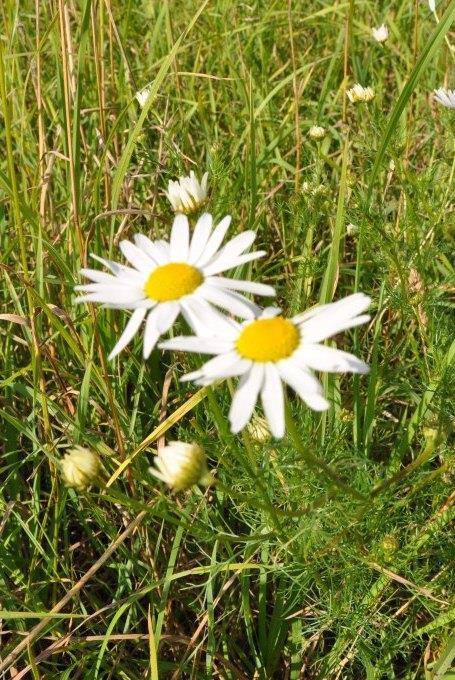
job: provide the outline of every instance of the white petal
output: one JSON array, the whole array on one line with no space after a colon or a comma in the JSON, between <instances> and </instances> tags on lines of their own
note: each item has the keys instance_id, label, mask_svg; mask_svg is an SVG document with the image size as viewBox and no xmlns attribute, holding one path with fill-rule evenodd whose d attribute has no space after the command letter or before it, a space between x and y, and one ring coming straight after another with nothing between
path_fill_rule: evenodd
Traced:
<instances>
[{"instance_id":1,"label":"white petal","mask_svg":"<svg viewBox=\"0 0 455 680\"><path fill-rule=\"evenodd\" d=\"M316 344L308 344L304 343L300 349L296 352L297 356L307 365L314 370L330 372L339 372L368 373L370 369L368 365L353 355L338 349Z\"/></svg>"},{"instance_id":2,"label":"white petal","mask_svg":"<svg viewBox=\"0 0 455 680\"><path fill-rule=\"evenodd\" d=\"M199 259L195 262L199 267L203 267L215 254L221 245L225 235L230 225L231 220L231 216L225 216L220 222L213 231Z\"/></svg>"},{"instance_id":3,"label":"white petal","mask_svg":"<svg viewBox=\"0 0 455 680\"><path fill-rule=\"evenodd\" d=\"M201 256L208 241L212 228L212 216L208 213L204 213L198 220L195 227L191 241L189 252L188 261L190 264L194 264Z\"/></svg>"},{"instance_id":4,"label":"white petal","mask_svg":"<svg viewBox=\"0 0 455 680\"><path fill-rule=\"evenodd\" d=\"M251 246L254 242L256 237L256 233L252 230L247 230L242 232L230 240L228 242L222 250L227 253L233 254L237 256L241 254Z\"/></svg>"},{"instance_id":5,"label":"white petal","mask_svg":"<svg viewBox=\"0 0 455 680\"><path fill-rule=\"evenodd\" d=\"M326 314L330 317L336 316L341 319L353 318L368 308L371 303L371 298L362 293L355 293L335 302L317 306L305 312L294 317L292 321L299 323L303 321L322 314Z\"/></svg>"},{"instance_id":6,"label":"white petal","mask_svg":"<svg viewBox=\"0 0 455 680\"><path fill-rule=\"evenodd\" d=\"M362 315L351 319L339 320L336 315L331 319L328 315L323 317L318 316L304 322L300 326L304 341L307 343L317 343L341 332L361 325L370 320L370 315Z\"/></svg>"},{"instance_id":7,"label":"white petal","mask_svg":"<svg viewBox=\"0 0 455 680\"><path fill-rule=\"evenodd\" d=\"M245 319L254 319L260 312L259 307L242 296L235 293L219 289L203 284L198 291L199 295L204 297L204 299L232 313Z\"/></svg>"},{"instance_id":8,"label":"white petal","mask_svg":"<svg viewBox=\"0 0 455 680\"><path fill-rule=\"evenodd\" d=\"M121 294L124 291L128 291L133 290L137 293L141 292L143 298L144 294L142 289L136 285L121 282L117 277L113 277L114 281L110 282L80 284L75 286L75 290L88 293L92 292L105 293L117 292Z\"/></svg>"},{"instance_id":9,"label":"white petal","mask_svg":"<svg viewBox=\"0 0 455 680\"><path fill-rule=\"evenodd\" d=\"M264 410L271 432L275 438L283 438L285 429L284 410L284 400L283 389L279 373L277 367L271 363L265 363L265 375L264 384L261 393L261 397Z\"/></svg>"},{"instance_id":10,"label":"white petal","mask_svg":"<svg viewBox=\"0 0 455 680\"><path fill-rule=\"evenodd\" d=\"M255 363L249 371L243 375L234 395L229 414L229 419L231 426L231 431L235 433L239 432L249 421L257 401L258 395L262 387L264 375L264 366L260 363Z\"/></svg>"},{"instance_id":11,"label":"white petal","mask_svg":"<svg viewBox=\"0 0 455 680\"><path fill-rule=\"evenodd\" d=\"M159 308L157 312L156 326L159 333L162 334L166 333L173 325L180 311L180 305L176 302L172 301L172 302L163 303L159 304Z\"/></svg>"},{"instance_id":12,"label":"white petal","mask_svg":"<svg viewBox=\"0 0 455 680\"><path fill-rule=\"evenodd\" d=\"M149 298L144 298L131 305L131 308L134 309L142 308L143 309L150 309L154 307L158 304L156 300L153 300Z\"/></svg>"},{"instance_id":13,"label":"white petal","mask_svg":"<svg viewBox=\"0 0 455 680\"><path fill-rule=\"evenodd\" d=\"M320 394L310 392L305 394L300 395L303 401L313 410L318 412L327 410L330 406L329 402Z\"/></svg>"},{"instance_id":14,"label":"white petal","mask_svg":"<svg viewBox=\"0 0 455 680\"><path fill-rule=\"evenodd\" d=\"M153 310L149 312L146 322L145 327L143 343L143 356L146 360L150 355L160 335L160 334L157 328L157 322L158 310L161 305L157 305Z\"/></svg>"},{"instance_id":15,"label":"white petal","mask_svg":"<svg viewBox=\"0 0 455 680\"><path fill-rule=\"evenodd\" d=\"M215 378L206 378L203 374L201 369L196 371L185 374L180 378L180 382L184 382L193 381L197 382L198 384L203 381L206 384L210 384L216 380ZM161 344L159 348L162 348Z\"/></svg>"},{"instance_id":16,"label":"white petal","mask_svg":"<svg viewBox=\"0 0 455 680\"><path fill-rule=\"evenodd\" d=\"M233 320L226 317L204 299L199 290L194 294L179 301L183 314L187 322L197 335L204 336L210 336L219 335L226 338L233 339L237 337L239 330L239 325Z\"/></svg>"},{"instance_id":17,"label":"white petal","mask_svg":"<svg viewBox=\"0 0 455 680\"><path fill-rule=\"evenodd\" d=\"M269 306L262 310L262 312L259 318L274 318L279 315L281 314L282 310L281 308L272 306Z\"/></svg>"},{"instance_id":18,"label":"white petal","mask_svg":"<svg viewBox=\"0 0 455 680\"><path fill-rule=\"evenodd\" d=\"M443 88L434 91L434 97L439 103L448 108L455 109L455 90L446 90Z\"/></svg>"},{"instance_id":19,"label":"white petal","mask_svg":"<svg viewBox=\"0 0 455 680\"><path fill-rule=\"evenodd\" d=\"M188 258L189 248L189 225L187 217L182 214L178 214L174 219L171 233L170 244L170 256L172 261L177 262L186 262Z\"/></svg>"},{"instance_id":20,"label":"white petal","mask_svg":"<svg viewBox=\"0 0 455 680\"><path fill-rule=\"evenodd\" d=\"M129 241L126 240L122 240L119 245L120 249L127 260L138 270L146 274L151 272L156 266L154 261L143 251L138 247Z\"/></svg>"},{"instance_id":21,"label":"white petal","mask_svg":"<svg viewBox=\"0 0 455 680\"><path fill-rule=\"evenodd\" d=\"M205 276L209 276L220 273L264 256L267 251L258 251L235 257L225 257L218 256L211 262L203 268Z\"/></svg>"},{"instance_id":22,"label":"white petal","mask_svg":"<svg viewBox=\"0 0 455 680\"><path fill-rule=\"evenodd\" d=\"M275 291L273 287L265 284L242 280L233 279L222 277L207 277L206 283L219 288L241 291L263 296L275 296Z\"/></svg>"},{"instance_id":23,"label":"white petal","mask_svg":"<svg viewBox=\"0 0 455 680\"><path fill-rule=\"evenodd\" d=\"M233 347L232 342L218 338L191 336L180 336L161 342L160 346L161 349L192 352L204 354L222 354L230 351Z\"/></svg>"},{"instance_id":24,"label":"white petal","mask_svg":"<svg viewBox=\"0 0 455 680\"><path fill-rule=\"evenodd\" d=\"M284 360L277 363L277 367L280 375L285 382L302 398L309 393L314 393L322 395L322 387L318 380L307 370L305 368L301 367L292 359Z\"/></svg>"},{"instance_id":25,"label":"white petal","mask_svg":"<svg viewBox=\"0 0 455 680\"><path fill-rule=\"evenodd\" d=\"M315 378L305 371L300 369L291 361L283 361L278 364L279 372L284 381L293 389L308 406L314 410L319 411L328 410L329 404L326 399L322 396L322 386Z\"/></svg>"},{"instance_id":26,"label":"white petal","mask_svg":"<svg viewBox=\"0 0 455 680\"><path fill-rule=\"evenodd\" d=\"M161 248L157 246L156 242L153 241L143 234L135 234L134 238L136 245L152 259L157 265L161 265L166 264L170 259L163 253Z\"/></svg>"},{"instance_id":27,"label":"white petal","mask_svg":"<svg viewBox=\"0 0 455 680\"><path fill-rule=\"evenodd\" d=\"M116 275L120 273L125 269L131 269L125 266L118 263L101 257L94 254L90 254L92 258L101 263L112 271Z\"/></svg>"},{"instance_id":28,"label":"white petal","mask_svg":"<svg viewBox=\"0 0 455 680\"><path fill-rule=\"evenodd\" d=\"M146 313L146 309L136 309L133 313L119 339L109 355L108 359L111 360L125 348L132 339L138 330L143 320Z\"/></svg>"},{"instance_id":29,"label":"white petal","mask_svg":"<svg viewBox=\"0 0 455 680\"><path fill-rule=\"evenodd\" d=\"M248 230L239 234L233 238L221 249L213 260L208 264L214 264L218 259L235 258L240 255L252 245L256 237L256 233L252 230Z\"/></svg>"},{"instance_id":30,"label":"white petal","mask_svg":"<svg viewBox=\"0 0 455 680\"><path fill-rule=\"evenodd\" d=\"M118 277L108 273L97 270L87 268L83 268L79 271L81 275L84 276L97 283L108 283L113 284L118 283Z\"/></svg>"},{"instance_id":31,"label":"white petal","mask_svg":"<svg viewBox=\"0 0 455 680\"><path fill-rule=\"evenodd\" d=\"M207 362L201 367L200 372L204 377L217 379L218 378L224 378L244 374L251 366L252 362L241 358L235 350L234 350L217 356Z\"/></svg>"},{"instance_id":32,"label":"white petal","mask_svg":"<svg viewBox=\"0 0 455 680\"><path fill-rule=\"evenodd\" d=\"M143 299L144 295L143 291L135 288L117 287L118 288L109 287L109 290L102 289L77 298L73 301L76 303L86 302L88 301L93 302L106 303L108 304L113 303L117 305L128 305L134 303L139 300ZM93 284L97 286L101 284Z\"/></svg>"}]
</instances>

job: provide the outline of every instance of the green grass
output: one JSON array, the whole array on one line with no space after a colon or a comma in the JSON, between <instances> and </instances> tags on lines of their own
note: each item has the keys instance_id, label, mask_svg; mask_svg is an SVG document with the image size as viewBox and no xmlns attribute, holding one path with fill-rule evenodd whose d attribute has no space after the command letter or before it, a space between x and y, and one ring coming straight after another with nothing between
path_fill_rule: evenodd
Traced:
<instances>
[{"instance_id":1,"label":"green grass","mask_svg":"<svg viewBox=\"0 0 455 680\"><path fill-rule=\"evenodd\" d=\"M453 595L454 325L454 234L455 112L437 106L428 94L445 83L454 89L453 27L455 0L438 2L439 25L424 1L288 2L284 0L232 2L78 0L45 2L3 0L0 6L0 140L1 375L0 426L0 676L39 678L192 678L318 680L454 679ZM118 241L137 232L166 237L173 217L164 193L168 180L192 169L210 171L210 211L218 218L232 213L232 234L251 227L268 256L240 273L276 286L279 304L289 313L360 290L372 296L372 323L336 340L372 365L368 377L330 376L323 381L333 408L321 417L290 397L294 426L284 440L260 445L228 431L229 384L203 391L177 380L197 359L156 351L144 365L139 337L111 364L106 358L125 322L126 314L74 304L73 286L80 281L79 270L90 252L119 258ZM165 431L166 437L203 443L221 486L173 495L150 475L154 442ZM74 443L96 448L113 483L80 495L62 485L56 462ZM375 88L374 102L356 107L346 102L345 89L357 81ZM370 27L387 22L391 37L383 47L371 40ZM146 109L139 109L133 94L149 82L153 85ZM308 128L319 122L329 133L319 145L308 138ZM159 428L164 377L171 379L164 426Z\"/></svg>"}]
</instances>

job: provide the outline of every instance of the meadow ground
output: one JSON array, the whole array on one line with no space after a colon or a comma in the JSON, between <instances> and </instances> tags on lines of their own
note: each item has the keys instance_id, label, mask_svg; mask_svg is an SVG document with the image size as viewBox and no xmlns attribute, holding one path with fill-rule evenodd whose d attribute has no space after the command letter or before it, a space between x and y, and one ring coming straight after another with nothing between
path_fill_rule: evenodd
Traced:
<instances>
[{"instance_id":1,"label":"meadow ground","mask_svg":"<svg viewBox=\"0 0 455 680\"><path fill-rule=\"evenodd\" d=\"M426 0L301 1L163 0L3 0L0 6L0 199L1 257L0 670L1 678L181 678L362 680L454 678L453 539L454 345L454 235L455 111L434 102L432 89L455 86L453 19L455 0L440 0L433 15ZM177 379L198 365L197 356L156 351L144 362L138 337L111 363L106 359L125 324L127 312L74 303L74 289L88 252L123 261L117 243L139 231L157 238L168 237L173 215L165 194L168 181L191 170L209 171L210 199L207 208L217 219L232 214L231 235L252 228L267 256L238 270L237 275L275 285L278 303L289 314L360 291L372 296L371 322L337 337L337 343L371 364L370 375L323 377L331 410L315 414L290 393L290 405L295 425L282 440L258 443L249 434L231 435L227 418L234 380L205 390ZM202 443L220 485L173 493L148 472L160 437ZM58 469L63 453L76 443L98 451L111 484L81 493L64 486ZM375 90L373 101L352 105L345 93L356 81ZM389 29L389 40L380 45L370 33L384 21ZM143 109L133 95L149 83L152 89ZM320 141L307 136L314 123L327 129Z\"/></svg>"}]
</instances>

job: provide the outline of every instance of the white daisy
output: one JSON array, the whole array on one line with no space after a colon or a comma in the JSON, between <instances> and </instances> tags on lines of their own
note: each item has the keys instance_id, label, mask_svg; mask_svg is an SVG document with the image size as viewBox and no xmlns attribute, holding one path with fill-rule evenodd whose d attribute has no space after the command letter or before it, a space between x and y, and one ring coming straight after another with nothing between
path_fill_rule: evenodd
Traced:
<instances>
[{"instance_id":1,"label":"white daisy","mask_svg":"<svg viewBox=\"0 0 455 680\"><path fill-rule=\"evenodd\" d=\"M449 90L442 88L440 88L434 91L434 99L439 103L444 106L448 108L455 109L455 90Z\"/></svg>"},{"instance_id":2,"label":"white daisy","mask_svg":"<svg viewBox=\"0 0 455 680\"><path fill-rule=\"evenodd\" d=\"M352 103L363 102L368 102L372 100L375 95L374 90L370 87L363 87L361 84L357 83L351 89L347 90L347 95L349 99Z\"/></svg>"},{"instance_id":3,"label":"white daisy","mask_svg":"<svg viewBox=\"0 0 455 680\"><path fill-rule=\"evenodd\" d=\"M185 177L180 177L178 181L169 181L167 196L175 212L180 213L189 214L196 211L200 208L207 202L208 180L208 171L204 174L200 183L193 170L190 175Z\"/></svg>"},{"instance_id":4,"label":"white daisy","mask_svg":"<svg viewBox=\"0 0 455 680\"><path fill-rule=\"evenodd\" d=\"M210 384L218 379L235 376L242 376L239 385L234 395L229 415L232 432L237 433L249 422L260 393L265 414L273 435L278 438L282 437L285 431L283 381L293 389L309 407L317 411L327 410L329 404L322 394L322 387L311 371L367 373L369 369L367 365L352 354L320 344L325 340L347 329L355 327L368 321L371 317L361 313L370 305L370 298L360 292L349 296L335 303L323 305L289 319L283 318L278 308L268 308L253 320L238 323L224 317L214 319L205 336L195 337L179 337L163 342L160 347L167 349L213 354L217 356L203 365L201 369L185 376L184 380L195 380L199 384Z\"/></svg>"},{"instance_id":5,"label":"white daisy","mask_svg":"<svg viewBox=\"0 0 455 680\"><path fill-rule=\"evenodd\" d=\"M180 214L175 217L169 242L161 240L153 241L143 234L134 235L134 243L123 239L120 244L121 251L132 267L93 256L110 270L111 274L91 269L82 269L81 273L94 283L76 286L76 290L86 293L75 302L98 302L109 308L134 310L123 332L108 358L113 358L130 342L145 319L143 358L148 358L159 337L170 329L180 312L196 333L207 325L207 318L216 318L215 310L210 314L210 306L214 305L242 318L253 318L258 312L258 307L242 295L241 292L270 296L275 294L274 289L268 285L223 277L219 274L265 255L265 251L244 253L254 242L256 234L252 231L243 232L221 246L232 218L228 215L213 229L212 215L205 213L198 220L190 240L188 217Z\"/></svg>"},{"instance_id":6,"label":"white daisy","mask_svg":"<svg viewBox=\"0 0 455 680\"><path fill-rule=\"evenodd\" d=\"M389 34L388 27L384 24L377 28L372 28L372 35L375 40L380 43L381 43L385 42L388 38Z\"/></svg>"}]
</instances>

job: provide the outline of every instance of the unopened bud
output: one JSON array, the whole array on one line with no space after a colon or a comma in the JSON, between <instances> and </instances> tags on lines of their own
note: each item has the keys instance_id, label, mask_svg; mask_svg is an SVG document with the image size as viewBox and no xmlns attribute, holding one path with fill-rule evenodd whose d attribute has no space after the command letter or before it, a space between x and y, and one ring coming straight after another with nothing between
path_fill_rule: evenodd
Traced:
<instances>
[{"instance_id":1,"label":"unopened bud","mask_svg":"<svg viewBox=\"0 0 455 680\"><path fill-rule=\"evenodd\" d=\"M79 491L83 491L97 480L101 469L101 461L99 456L96 452L80 446L76 446L67 452L61 462L61 472L63 480L68 487L73 487Z\"/></svg>"}]
</instances>

